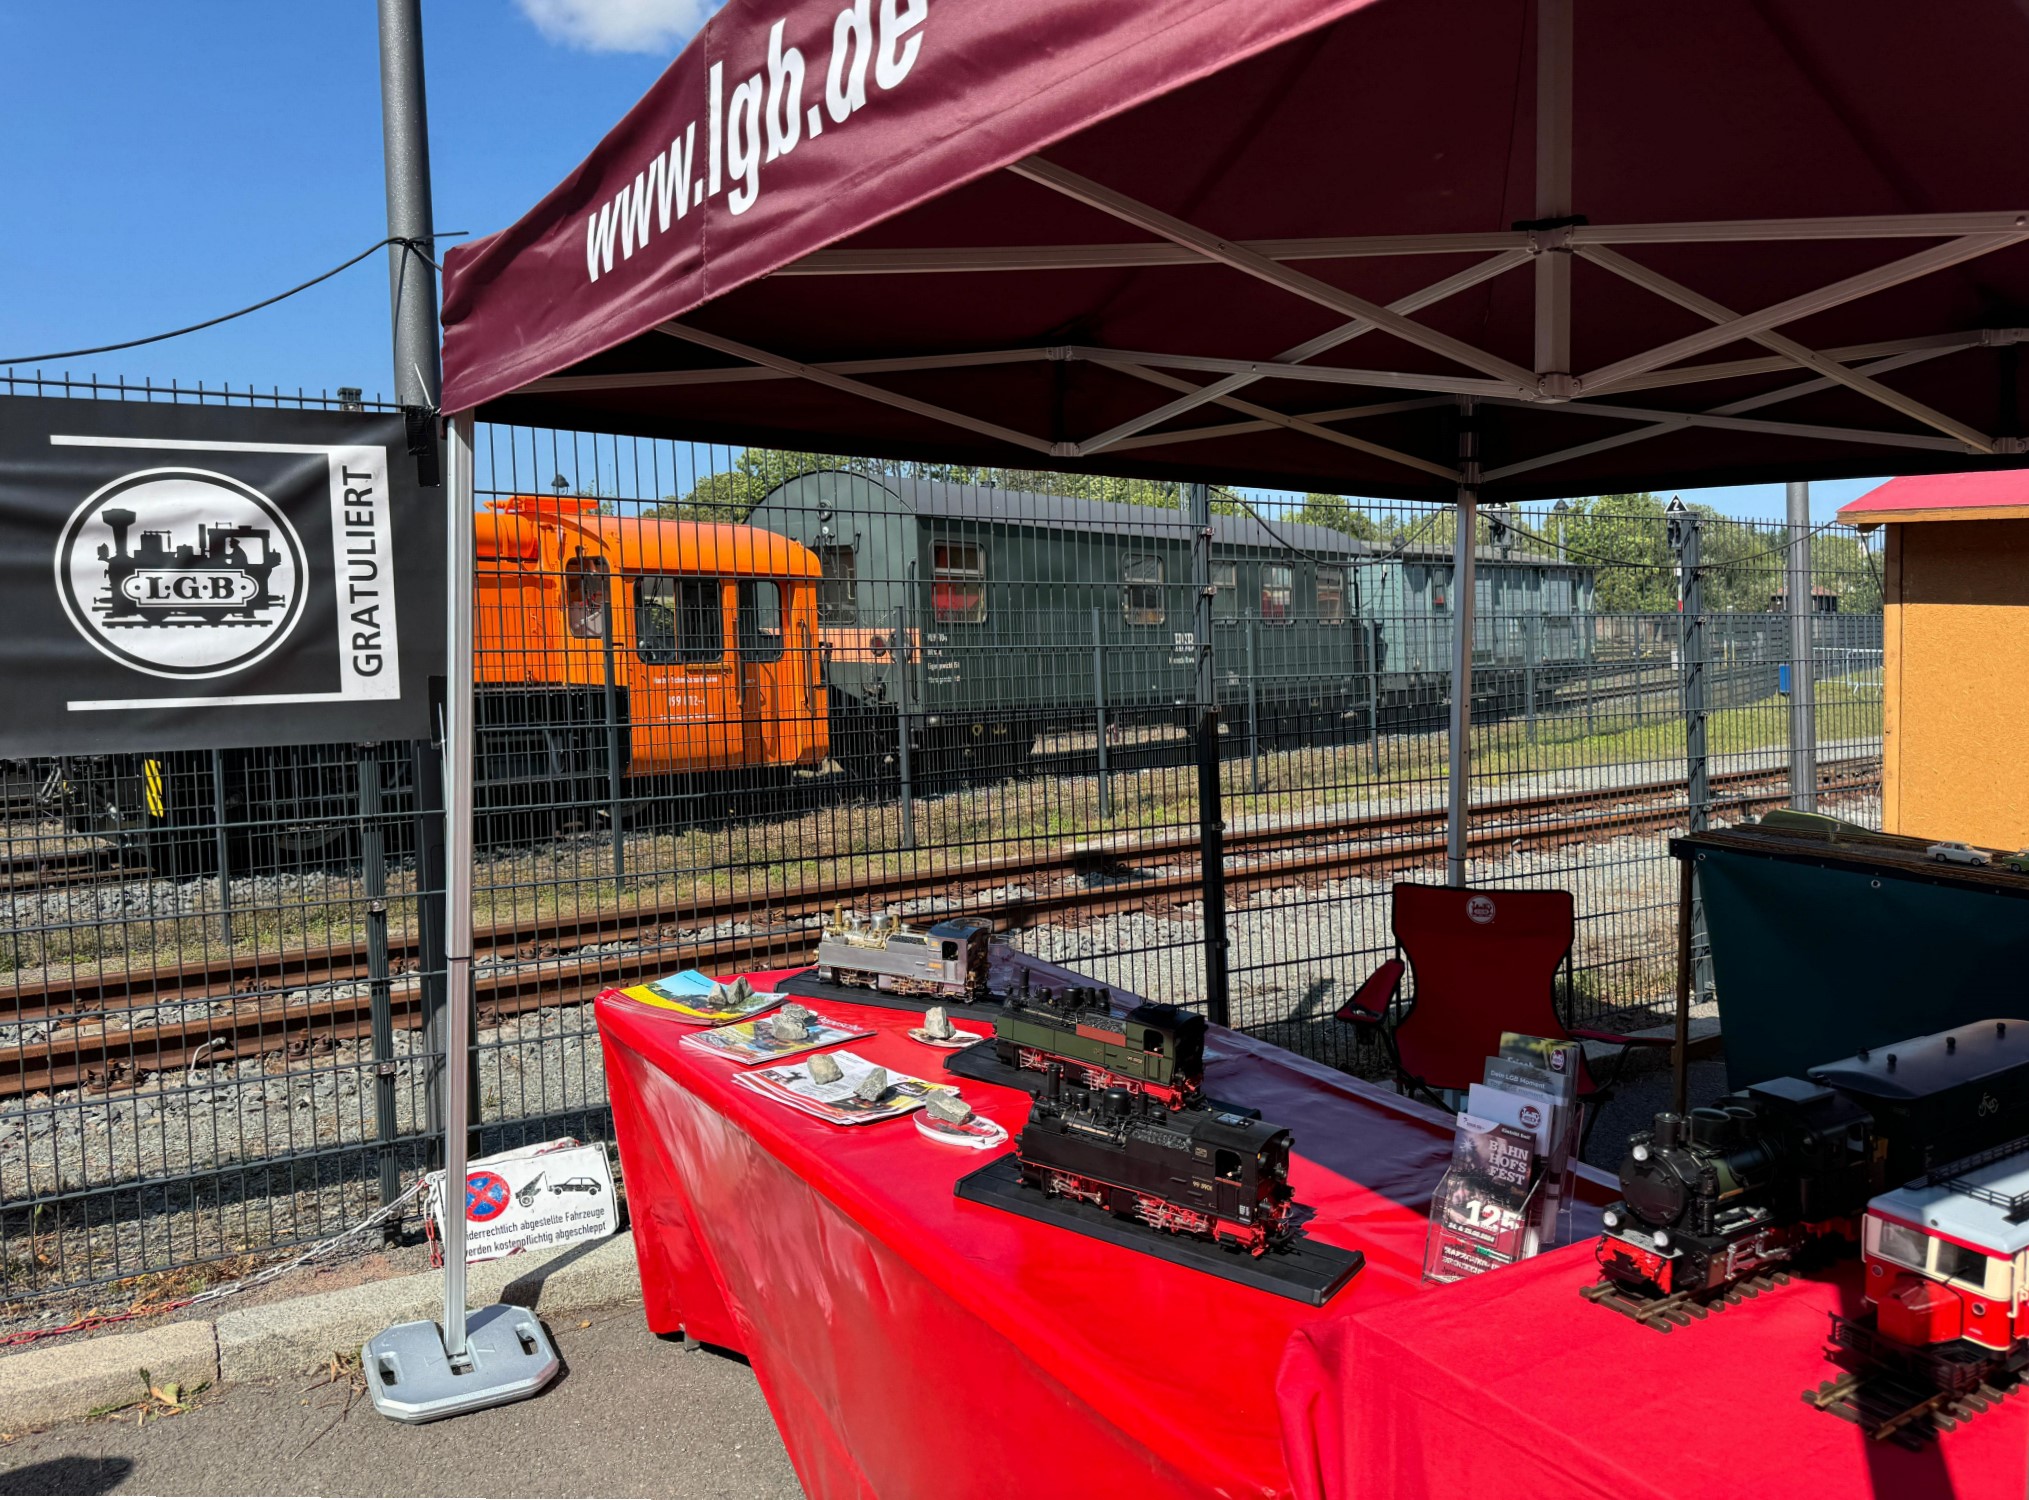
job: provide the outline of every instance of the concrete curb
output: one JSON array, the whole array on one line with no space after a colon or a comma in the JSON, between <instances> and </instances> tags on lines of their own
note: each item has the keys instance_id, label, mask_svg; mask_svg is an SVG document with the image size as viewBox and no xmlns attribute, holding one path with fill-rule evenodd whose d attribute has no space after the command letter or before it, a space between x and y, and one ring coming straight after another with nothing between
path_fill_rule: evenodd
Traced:
<instances>
[{"instance_id":1,"label":"concrete curb","mask_svg":"<svg viewBox=\"0 0 2029 1500\"><path fill-rule=\"evenodd\" d=\"M442 1317L442 1272L429 1271L222 1313L215 1321L193 1320L0 1357L0 1430L13 1431L68 1420L141 1395L139 1370L146 1367L159 1383L174 1380L188 1388L207 1381L224 1384L295 1376L323 1366L334 1353L354 1354L369 1337L394 1323ZM506 1302L552 1317L638 1300L639 1280L631 1232L607 1240L568 1248L543 1258L516 1256L472 1266L469 1271L469 1306Z\"/></svg>"}]
</instances>

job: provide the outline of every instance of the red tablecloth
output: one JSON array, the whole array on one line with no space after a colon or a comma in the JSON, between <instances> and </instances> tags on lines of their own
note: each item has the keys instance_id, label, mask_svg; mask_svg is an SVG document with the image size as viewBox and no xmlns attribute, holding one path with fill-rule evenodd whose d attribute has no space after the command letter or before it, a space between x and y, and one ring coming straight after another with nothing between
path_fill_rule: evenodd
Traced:
<instances>
[{"instance_id":1,"label":"red tablecloth","mask_svg":"<svg viewBox=\"0 0 2029 1500\"><path fill-rule=\"evenodd\" d=\"M1581 1300L1578 1289L1593 1278L1592 1248L1578 1245L1428 1296L1298 1330L1280 1375L1282 1387L1317 1392L1314 1432L1336 1439L1321 1455L1324 1493L1443 1500L1472 1496L1730 1500L1841 1500L1872 1495L1887 1500L2021 1500L2029 1472L2029 1400L2012 1397L1918 1453L1867 1438L1859 1428L1804 1403L1801 1394L1840 1373L1822 1357L1830 1311L1854 1311L1860 1268L1852 1262L1821 1278L1798 1281L1664 1335Z\"/></svg>"},{"instance_id":2,"label":"red tablecloth","mask_svg":"<svg viewBox=\"0 0 2029 1500\"><path fill-rule=\"evenodd\" d=\"M1429 1200L1449 1151L1449 1120L1234 1032L1212 1033L1206 1087L1295 1130L1294 1193L1317 1211L1310 1234L1367 1253L1365 1270L1321 1310L953 1197L953 1182L986 1158L928 1142L903 1120L845 1131L799 1115L733 1085L734 1066L677 1045L688 1028L645 1006L602 998L598 1015L650 1326L748 1355L804 1485L812 1496L1044 1497L1332 1494L1345 1467L1337 1431L1351 1393L1387 1375L1288 1360L1292 1337L1308 1329L1327 1350L1354 1315L1428 1295L1418 1279ZM915 1016L879 1008L823 1005L822 1010L878 1029L852 1049L891 1068L940 1078L941 1056L903 1035ZM968 1081L967 1099L1013 1132L1026 1119L1026 1094Z\"/></svg>"}]
</instances>

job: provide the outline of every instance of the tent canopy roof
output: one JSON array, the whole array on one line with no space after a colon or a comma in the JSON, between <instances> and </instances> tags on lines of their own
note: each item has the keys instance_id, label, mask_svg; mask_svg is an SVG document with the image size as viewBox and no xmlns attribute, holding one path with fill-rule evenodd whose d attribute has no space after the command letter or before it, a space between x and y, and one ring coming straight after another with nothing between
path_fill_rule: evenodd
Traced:
<instances>
[{"instance_id":1,"label":"tent canopy roof","mask_svg":"<svg viewBox=\"0 0 2029 1500\"><path fill-rule=\"evenodd\" d=\"M1084 0L961 5L948 0L731 0L590 157L520 222L447 258L445 406L501 420L833 452L1420 498L1501 498L2022 464L2026 417L2016 342L2029 322L2029 154L2014 149L2019 80L2029 73L2029 13L2007 0L1919 8L1886 0L1713 0L1700 7L1573 5L1572 0Z\"/></svg>"}]
</instances>

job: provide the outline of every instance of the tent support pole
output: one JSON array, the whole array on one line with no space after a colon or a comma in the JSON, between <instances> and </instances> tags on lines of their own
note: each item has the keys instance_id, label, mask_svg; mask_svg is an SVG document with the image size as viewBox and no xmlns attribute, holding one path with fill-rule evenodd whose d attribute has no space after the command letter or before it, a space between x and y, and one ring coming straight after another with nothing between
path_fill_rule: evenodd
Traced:
<instances>
[{"instance_id":1,"label":"tent support pole","mask_svg":"<svg viewBox=\"0 0 2029 1500\"><path fill-rule=\"evenodd\" d=\"M1539 222L1565 218L1572 213L1572 104L1573 0L1537 0L1536 93L1535 215ZM1571 292L1571 253L1567 245L1543 245L1535 257L1535 367L1547 393L1569 395Z\"/></svg>"},{"instance_id":2,"label":"tent support pole","mask_svg":"<svg viewBox=\"0 0 2029 1500\"><path fill-rule=\"evenodd\" d=\"M1467 882L1467 862L1474 619L1478 459L1474 400L1462 397L1459 402L1458 460L1463 480L1457 492L1452 598L1451 712L1449 721L1446 868L1448 885L1463 887Z\"/></svg>"},{"instance_id":3,"label":"tent support pole","mask_svg":"<svg viewBox=\"0 0 2029 1500\"><path fill-rule=\"evenodd\" d=\"M1789 721L1791 806L1801 811L1816 811L1816 743L1813 645L1811 531L1809 484L1793 481L1787 485L1787 525L1789 542L1785 596L1790 637Z\"/></svg>"}]
</instances>

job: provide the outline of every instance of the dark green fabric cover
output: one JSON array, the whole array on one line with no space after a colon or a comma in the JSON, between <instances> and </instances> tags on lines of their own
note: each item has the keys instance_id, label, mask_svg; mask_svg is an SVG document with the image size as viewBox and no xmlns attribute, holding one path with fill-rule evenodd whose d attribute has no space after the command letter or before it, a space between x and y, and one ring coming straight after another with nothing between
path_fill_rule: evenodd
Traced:
<instances>
[{"instance_id":1,"label":"dark green fabric cover","mask_svg":"<svg viewBox=\"0 0 2029 1500\"><path fill-rule=\"evenodd\" d=\"M2029 1017L2029 899L1927 880L1885 864L1841 868L1810 860L1705 848L1697 851L1697 871L1709 938L1730 1085L1737 1088L1853 1055L1857 1051L1985 1018Z\"/></svg>"}]
</instances>

